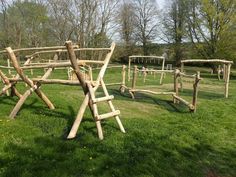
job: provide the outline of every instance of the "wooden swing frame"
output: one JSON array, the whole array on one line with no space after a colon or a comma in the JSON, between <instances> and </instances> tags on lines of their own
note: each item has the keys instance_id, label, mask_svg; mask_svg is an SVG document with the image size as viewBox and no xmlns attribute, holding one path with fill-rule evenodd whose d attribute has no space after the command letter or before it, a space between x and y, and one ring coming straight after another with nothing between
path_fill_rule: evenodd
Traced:
<instances>
[{"instance_id":1,"label":"wooden swing frame","mask_svg":"<svg viewBox=\"0 0 236 177\"><path fill-rule=\"evenodd\" d=\"M224 71L223 74L223 78L225 83L224 84L224 94L225 98L228 98L229 92L230 73L230 70L233 63L233 61L224 60L220 59L211 59L207 60L203 59L189 59L187 60L182 60L181 63L181 72L184 73L184 64L189 63L218 63L223 64ZM218 75L218 80L219 78L219 73ZM182 88L182 84L181 82L181 86Z\"/></svg>"},{"instance_id":2,"label":"wooden swing frame","mask_svg":"<svg viewBox=\"0 0 236 177\"><path fill-rule=\"evenodd\" d=\"M140 58L144 60L145 59L147 63L148 60L152 61L150 60L154 60L155 63L155 60L161 60L162 62L161 66L161 70L162 70L164 71L159 73L161 74L160 80L160 84L162 84L164 75L165 74L164 69L165 71L165 57L161 56L145 56L135 55L131 55L133 56L129 56L128 63L128 81L132 80L131 79L131 65L132 61L136 60L137 59L139 60ZM147 71L146 69L144 72ZM145 82L145 79L144 80Z\"/></svg>"}]
</instances>

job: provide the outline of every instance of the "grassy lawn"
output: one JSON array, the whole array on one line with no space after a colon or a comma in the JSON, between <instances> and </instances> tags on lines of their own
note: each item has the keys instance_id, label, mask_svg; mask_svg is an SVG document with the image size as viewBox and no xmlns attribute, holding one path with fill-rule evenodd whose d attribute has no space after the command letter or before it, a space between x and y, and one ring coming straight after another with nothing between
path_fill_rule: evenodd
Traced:
<instances>
[{"instance_id":1,"label":"grassy lawn","mask_svg":"<svg viewBox=\"0 0 236 177\"><path fill-rule=\"evenodd\" d=\"M218 81L216 76L211 76L206 72L201 74L204 79L200 84L197 113L190 113L183 105L173 105L171 96L158 96L138 94L136 100L131 100L129 93L119 94L119 86L109 86L109 92L115 96L114 104L121 112L121 118L127 134L121 133L114 119L109 119L102 122L104 134L104 140L100 141L97 136L96 127L88 109L86 112L75 140L65 140L84 97L80 87L56 85L43 85L42 89L54 104L56 108L55 110L48 110L35 94L29 97L15 120L9 120L8 116L18 99L5 96L0 97L0 176L17 177L88 177L92 176L105 177L173 177L236 177L236 73L231 79L229 98L225 99L223 93L223 81ZM167 74L163 85L159 86L159 77L147 76L146 87L155 90L171 90L173 78ZM108 70L105 78L106 82L120 82L121 78L120 69ZM191 100L191 82L186 80L184 86L186 87L181 94L186 99ZM66 74L57 69L54 77L66 78ZM27 89L22 83L17 88L22 92ZM102 112L106 112L107 106L102 104L99 108ZM140 77L137 87L145 88Z\"/></svg>"}]
</instances>

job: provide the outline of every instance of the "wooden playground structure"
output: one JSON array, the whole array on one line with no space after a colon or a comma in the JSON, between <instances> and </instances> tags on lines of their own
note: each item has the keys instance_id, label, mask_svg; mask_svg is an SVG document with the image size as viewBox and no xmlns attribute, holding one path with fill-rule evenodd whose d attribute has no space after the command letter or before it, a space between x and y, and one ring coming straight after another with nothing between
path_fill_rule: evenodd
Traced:
<instances>
[{"instance_id":1,"label":"wooden playground structure","mask_svg":"<svg viewBox=\"0 0 236 177\"><path fill-rule=\"evenodd\" d=\"M15 95L20 98L10 114L10 118L15 118L20 109L27 99L32 93L36 93L43 101L49 109L54 109L55 107L46 95L42 92L41 88L43 84L54 84L77 85L82 87L85 97L78 112L76 119L67 138L70 139L75 137L87 106L89 107L96 124L99 139L103 139L103 133L101 125L101 121L110 117L114 117L118 124L121 131L125 134L125 130L119 118L120 111L116 110L112 102L115 96L109 95L103 79L104 76L115 47L115 43L112 43L111 48L79 48L71 44L73 42L67 41L65 46L42 48L37 48L19 49L13 50L9 47L0 53L7 53L11 61L12 66L9 66L11 62L8 62L8 66L0 66L1 69L13 70L18 74L11 78L7 77L2 70L0 70L0 77L5 85L1 90L0 95L6 94L8 90L11 90L11 95ZM33 59L40 54L45 53L58 53L58 52L67 54L69 61L65 60L65 62L57 62L55 59L54 62L38 63L33 62ZM76 75L78 80L47 79L56 68L67 68L72 67ZM81 67L91 67L94 65L101 65L96 81L92 80L93 77L90 71L90 77L85 77L83 72L81 72ZM38 51L31 55L27 55L25 63L21 66L16 56L15 52L26 51L34 51ZM29 78L25 73L26 70L31 70L34 69L45 69L45 72L43 76L35 78ZM98 112L97 104L101 102L106 102L110 108L111 112L102 114ZM20 94L16 87L17 82L24 82L29 87L24 94ZM88 52L93 53L95 52L99 53L99 60L79 59L77 58L84 58ZM96 97L96 90L101 87L105 96L102 97ZM85 55L81 56L83 52Z\"/></svg>"},{"instance_id":2,"label":"wooden playground structure","mask_svg":"<svg viewBox=\"0 0 236 177\"><path fill-rule=\"evenodd\" d=\"M207 60L203 59L190 59L186 60L182 60L181 63L181 72L184 73L184 66L185 64L194 63L210 63L215 64L215 63L219 64L218 69L218 80L220 80L221 68L223 68L223 72L224 88L224 94L225 98L228 98L229 92L230 73L231 67L233 63L233 61L224 60L218 59L211 59ZM181 84L181 88L182 86L184 84Z\"/></svg>"},{"instance_id":3,"label":"wooden playground structure","mask_svg":"<svg viewBox=\"0 0 236 177\"><path fill-rule=\"evenodd\" d=\"M200 76L200 72L195 73L197 74L191 75L187 75L183 73L178 69L172 70L157 70L151 69L153 70L147 70L148 72L153 71L151 72L164 73L168 73L173 75L173 90L172 92L168 91L158 91L160 92L149 90L151 89L145 89L136 88L137 82L138 73L143 71L139 70L137 66L135 65L133 69L132 83L131 87L126 86L125 77L125 72L122 72L123 78L123 84L121 87L121 91L124 92L126 88L127 89L133 99L135 99L135 93L144 93L158 95L171 95L173 98L173 102L176 103L181 103L188 107L191 112L196 112L197 104L198 89L199 81L201 80ZM192 99L190 102L181 97L179 89L180 89L181 82L180 82L182 77L190 78L193 79L193 88ZM125 67L123 67L123 70L125 70Z\"/></svg>"},{"instance_id":4,"label":"wooden playground structure","mask_svg":"<svg viewBox=\"0 0 236 177\"><path fill-rule=\"evenodd\" d=\"M131 63L137 61L137 63L148 64L148 63L151 64L149 63L156 64L161 63L161 71L163 71L164 72L159 72L161 75L160 80L160 84L162 84L164 75L165 73L165 57L161 56L145 56L135 55L131 55L133 56L129 56L128 63L128 81L132 80L131 79ZM147 72L148 69L144 67L142 68L142 72L144 76L144 83L145 81L145 80ZM156 74L155 70L153 70L154 75Z\"/></svg>"},{"instance_id":5,"label":"wooden playground structure","mask_svg":"<svg viewBox=\"0 0 236 177\"><path fill-rule=\"evenodd\" d=\"M126 133L119 116L121 111L116 110L112 102L114 96L108 94L107 86L112 85L119 85L122 92L128 91L134 100L136 93L142 93L158 95L169 95L173 98L173 103L177 104L181 103L189 108L190 112L196 112L197 107L198 87L201 79L199 71L192 75L184 73L184 63L217 63L223 65L218 67L218 76L219 80L222 71L225 84L225 97L228 98L228 91L230 76L230 69L233 62L231 61L215 59L209 60L204 60L194 59L181 61L181 69L176 69L172 70L172 65L169 69L165 69L165 58L157 56L130 56L128 62L128 73L126 66L108 65L116 45L113 42L110 48L80 48L76 45L73 45L71 41L67 41L65 46L31 48L17 49L13 50L9 47L0 53L8 56L6 65L0 65L0 78L4 85L0 92L0 96L11 93L11 96L17 96L19 99L9 116L10 118L14 119L27 99L32 93L36 93L39 98L46 104L49 109L55 109L53 104L46 95L42 92L41 87L45 84L54 84L73 85L82 87L85 96L72 127L67 138L70 139L75 137L85 112L86 107L89 107L91 113L96 125L99 139L104 139L101 123L102 120L112 117L114 117L122 133ZM171 85L173 91L154 91L144 86L143 88L137 87L138 77L143 75L143 82L145 82L147 73L154 73L154 79L156 74L160 74L160 84L163 85L163 79L166 74L171 74L173 78ZM107 69L113 69L115 68L121 68L121 81L105 84L104 79L105 73ZM193 82L192 99L188 101L181 97L180 90L183 86L183 78L188 78ZM139 69L136 65L131 69L131 62L156 64L158 60L161 69L151 68ZM57 69L64 69L68 79L50 78L51 74ZM101 114L98 109L99 102L107 102L110 112ZM22 95L16 88L18 82L23 82L27 86L25 91ZM33 77L34 70L42 70L44 75ZM18 54L22 52L25 59L23 64L19 61ZM100 87L104 96L97 96L96 93ZM44 58L43 55L49 55L54 59L50 60ZM131 82L131 86L127 85L126 78L128 82ZM25 74L30 71L30 76ZM98 75L93 75L96 70Z\"/></svg>"}]
</instances>

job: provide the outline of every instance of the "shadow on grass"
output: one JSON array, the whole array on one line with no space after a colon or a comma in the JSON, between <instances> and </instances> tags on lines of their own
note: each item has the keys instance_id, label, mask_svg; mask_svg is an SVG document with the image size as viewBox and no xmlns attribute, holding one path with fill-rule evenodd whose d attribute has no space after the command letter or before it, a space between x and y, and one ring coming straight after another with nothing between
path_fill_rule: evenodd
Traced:
<instances>
[{"instance_id":1,"label":"shadow on grass","mask_svg":"<svg viewBox=\"0 0 236 177\"><path fill-rule=\"evenodd\" d=\"M199 90L198 93L198 98L202 99L211 100L223 99L225 98L224 95L223 91L222 93L220 93L212 92L208 91ZM180 91L180 95L187 96L192 96L193 92L191 89L183 89L183 91Z\"/></svg>"},{"instance_id":2,"label":"shadow on grass","mask_svg":"<svg viewBox=\"0 0 236 177\"><path fill-rule=\"evenodd\" d=\"M51 137L41 137L35 138L34 143L30 146L25 146L22 144L15 144L11 143L5 146L4 155L0 154L0 164L1 168L0 175L10 177L21 177L25 176L40 177L50 176L57 177L65 177L69 176L82 177L92 176L107 177L115 176L120 177L155 176L167 176L165 177L176 176L186 177L193 176L208 176L209 173L219 174L221 176L233 176L236 171L234 167L235 163L233 157L235 157L235 151L227 149L216 150L209 145L201 142L190 147L183 146L175 141L171 141L167 135L159 135L154 138L140 132L131 132L125 136L121 144L115 144L111 139L101 142L92 137L82 136L79 142L75 140L71 141L65 141L59 138Z\"/></svg>"},{"instance_id":3,"label":"shadow on grass","mask_svg":"<svg viewBox=\"0 0 236 177\"><path fill-rule=\"evenodd\" d=\"M15 97L5 96L1 96L0 99L1 104L5 104L8 105L13 106L17 103L18 99Z\"/></svg>"},{"instance_id":4,"label":"shadow on grass","mask_svg":"<svg viewBox=\"0 0 236 177\"><path fill-rule=\"evenodd\" d=\"M172 100L173 100L172 96L171 95L167 96L166 95L167 99L160 98L163 96L141 93L135 93L135 99L132 99L129 93L126 92L121 94L118 90L112 89L113 90L109 90L115 97L116 100L123 100L133 102L133 101L142 103L155 104L166 110L170 112L175 112L188 113L189 111L187 107L181 104L174 104Z\"/></svg>"}]
</instances>

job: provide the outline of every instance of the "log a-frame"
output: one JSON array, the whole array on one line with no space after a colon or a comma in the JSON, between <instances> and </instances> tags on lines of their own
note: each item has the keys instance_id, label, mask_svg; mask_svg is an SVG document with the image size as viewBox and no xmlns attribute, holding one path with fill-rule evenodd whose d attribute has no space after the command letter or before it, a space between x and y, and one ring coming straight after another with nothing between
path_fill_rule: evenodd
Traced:
<instances>
[{"instance_id":1,"label":"log a-frame","mask_svg":"<svg viewBox=\"0 0 236 177\"><path fill-rule=\"evenodd\" d=\"M98 132L99 139L103 139L103 133L101 124L101 120L106 119L111 117L115 117L120 129L125 134L125 130L119 118L120 112L119 110L116 110L111 100L115 97L109 94L103 79L106 70L112 55L115 47L115 43L112 43L111 47L108 49L109 51L103 61L96 61L93 63L101 64L102 66L100 71L97 77L96 81L86 81L83 76L77 63L77 60L75 52L72 46L72 42L67 40L66 45L71 63L72 67L74 70L77 77L80 82L82 88L85 95L85 97L80 108L76 118L69 134L67 138L71 139L75 137L83 117L86 107L88 106L95 121ZM103 114L99 114L97 104L100 102L104 102L106 100L110 108L111 112ZM103 97L96 97L96 93L97 89L101 86L105 96Z\"/></svg>"},{"instance_id":2,"label":"log a-frame","mask_svg":"<svg viewBox=\"0 0 236 177\"><path fill-rule=\"evenodd\" d=\"M67 138L71 139L75 137L84 114L86 107L89 106L91 112L96 124L98 132L99 139L103 139L103 133L101 125L101 121L110 117L114 117L118 124L121 131L125 134L125 130L119 118L120 112L119 110L116 110L111 100L115 97L109 94L103 79L106 70L115 47L115 43L112 44L110 48L75 48L69 40L66 44L67 50L63 51L68 53L70 62L42 64L30 63L32 58L30 57L27 59L23 66L20 65L14 52L10 47L6 48L6 52L7 52L12 62L13 67L10 68L15 70L17 74L14 78L9 78L5 77L4 73L0 73L3 80L6 85L5 86L4 92L10 88L13 89L14 93L20 98L11 113L9 118L14 118L24 103L31 94L35 92L44 102L50 109L54 109L54 105L52 103L44 93L40 90L42 84L59 84L74 85L78 85L82 87L85 95L85 97L80 108L77 116L71 130ZM74 70L78 78L79 82L75 81L71 81L55 79L47 79L55 68L59 68L62 67L72 67ZM86 80L82 73L80 69L81 66L88 66L93 64L98 65L102 65L96 81L90 80ZM103 61L99 56L98 60L78 60L74 51L79 52L84 51L85 53L88 51L102 51L106 52ZM27 77L24 71L28 69L47 69L43 76L38 79L31 78ZM107 102L111 112L103 114L99 114L97 104L105 101ZM22 94L18 93L14 86L19 81L23 82L30 87ZM97 98L96 95L96 90L101 86L105 96ZM9 85L4 81L9 81Z\"/></svg>"}]
</instances>

